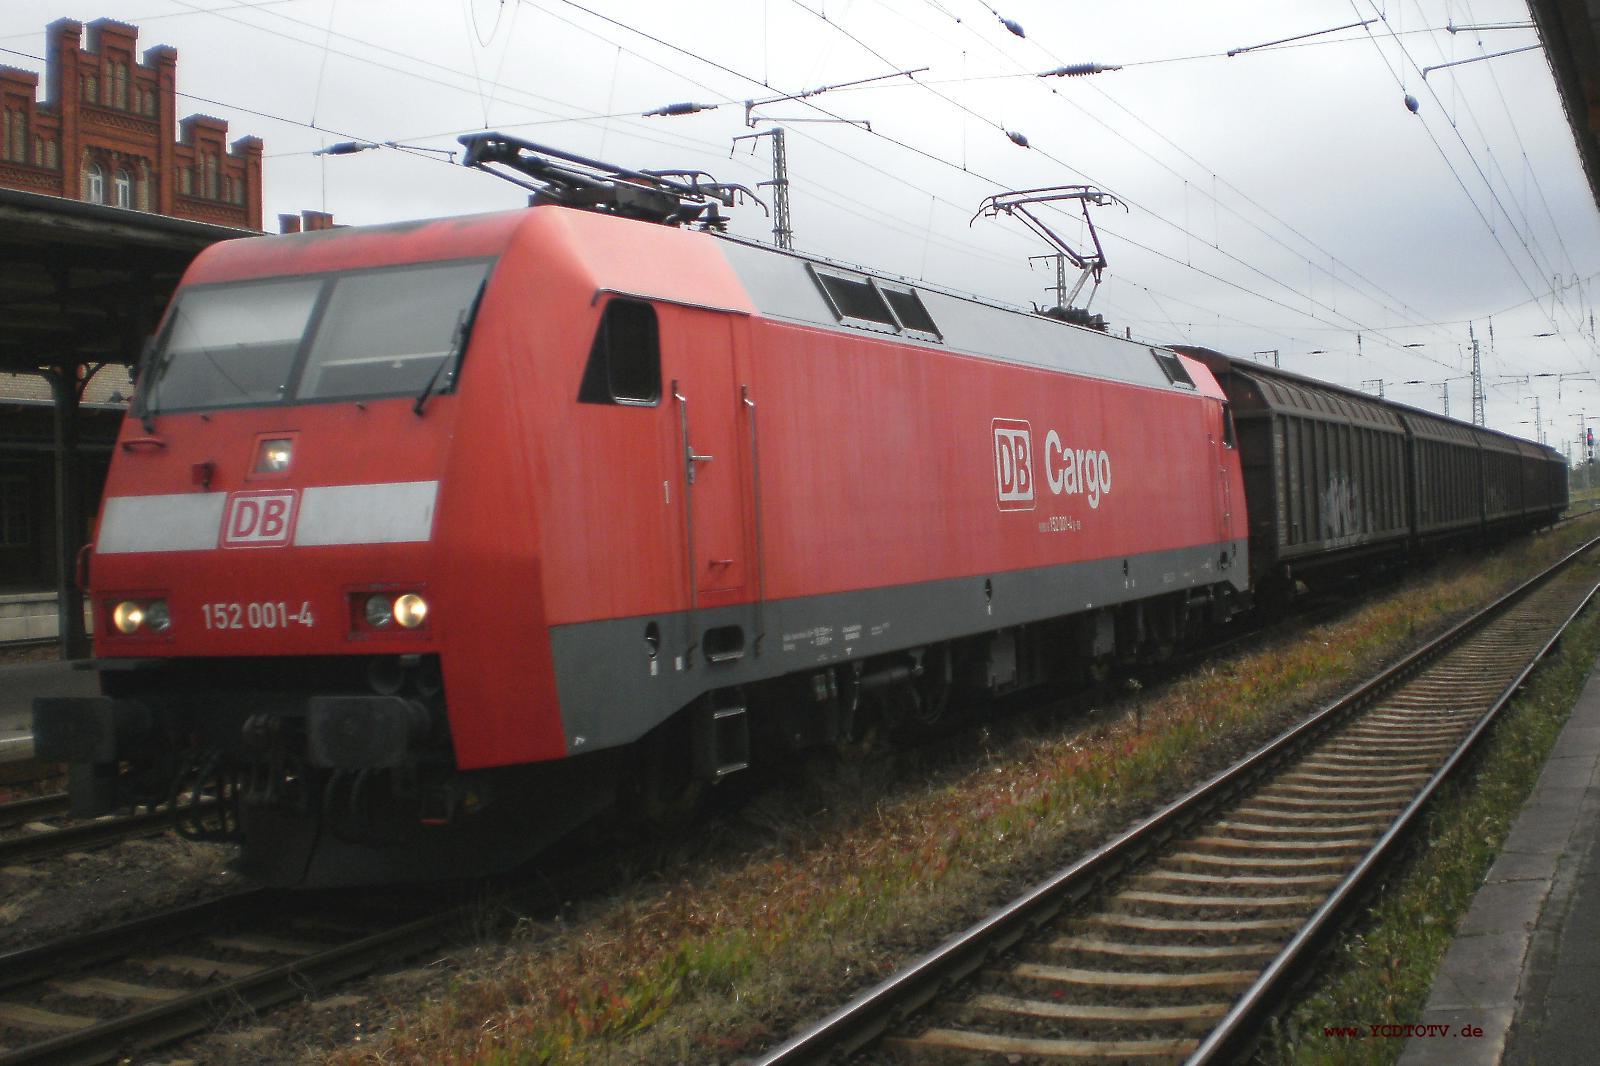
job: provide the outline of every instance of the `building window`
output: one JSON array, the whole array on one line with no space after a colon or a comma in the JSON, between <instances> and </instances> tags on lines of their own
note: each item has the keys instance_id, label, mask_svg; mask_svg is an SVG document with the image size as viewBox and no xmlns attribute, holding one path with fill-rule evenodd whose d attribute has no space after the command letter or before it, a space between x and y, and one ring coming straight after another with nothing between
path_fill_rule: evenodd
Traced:
<instances>
[{"instance_id":1,"label":"building window","mask_svg":"<svg viewBox=\"0 0 1600 1066\"><path fill-rule=\"evenodd\" d=\"M116 206L129 209L132 205L132 182L129 173L123 169L118 169L115 173L113 179L114 201Z\"/></svg>"},{"instance_id":2,"label":"building window","mask_svg":"<svg viewBox=\"0 0 1600 1066\"><path fill-rule=\"evenodd\" d=\"M100 203L105 202L105 189L104 172L98 164L91 163L84 169L82 187L82 199L89 202Z\"/></svg>"},{"instance_id":3,"label":"building window","mask_svg":"<svg viewBox=\"0 0 1600 1066\"><path fill-rule=\"evenodd\" d=\"M45 144L45 151L44 155L45 161L44 165L50 169L58 169L57 143L53 140L47 140Z\"/></svg>"},{"instance_id":4,"label":"building window","mask_svg":"<svg viewBox=\"0 0 1600 1066\"><path fill-rule=\"evenodd\" d=\"M21 547L32 544L31 527L28 505L29 481L25 474L0 474L0 547Z\"/></svg>"},{"instance_id":5,"label":"building window","mask_svg":"<svg viewBox=\"0 0 1600 1066\"><path fill-rule=\"evenodd\" d=\"M113 72L112 90L114 106L126 110L128 106L128 68L126 63L118 61L111 64Z\"/></svg>"},{"instance_id":6,"label":"building window","mask_svg":"<svg viewBox=\"0 0 1600 1066\"><path fill-rule=\"evenodd\" d=\"M147 116L154 117L156 113L156 100L154 92L148 89L143 92L143 113Z\"/></svg>"},{"instance_id":7,"label":"building window","mask_svg":"<svg viewBox=\"0 0 1600 1066\"><path fill-rule=\"evenodd\" d=\"M84 87L84 96L87 102L92 103L99 103L99 82L96 76L91 73L86 76Z\"/></svg>"},{"instance_id":8,"label":"building window","mask_svg":"<svg viewBox=\"0 0 1600 1066\"><path fill-rule=\"evenodd\" d=\"M217 154L213 153L208 153L205 158L204 183L204 190L203 195L214 200L219 198Z\"/></svg>"},{"instance_id":9,"label":"building window","mask_svg":"<svg viewBox=\"0 0 1600 1066\"><path fill-rule=\"evenodd\" d=\"M180 190L183 195L191 195L193 188L193 167L186 166L181 168L179 174Z\"/></svg>"},{"instance_id":10,"label":"building window","mask_svg":"<svg viewBox=\"0 0 1600 1066\"><path fill-rule=\"evenodd\" d=\"M28 142L26 116L22 109L7 108L3 115L3 126L0 126L0 141L0 158L10 161L26 163Z\"/></svg>"}]
</instances>

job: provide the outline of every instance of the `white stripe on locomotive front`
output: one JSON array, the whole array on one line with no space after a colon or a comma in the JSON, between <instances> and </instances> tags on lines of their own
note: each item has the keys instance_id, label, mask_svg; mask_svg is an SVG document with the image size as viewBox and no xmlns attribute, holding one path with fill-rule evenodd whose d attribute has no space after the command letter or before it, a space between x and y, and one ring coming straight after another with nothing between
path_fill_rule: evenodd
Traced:
<instances>
[{"instance_id":1,"label":"white stripe on locomotive front","mask_svg":"<svg viewBox=\"0 0 1600 1066\"><path fill-rule=\"evenodd\" d=\"M431 538L439 482L431 481L311 487L303 490L293 543L297 546L325 546L425 542ZM101 554L198 551L216 548L228 493L181 493L107 498L95 550Z\"/></svg>"},{"instance_id":2,"label":"white stripe on locomotive front","mask_svg":"<svg viewBox=\"0 0 1600 1066\"><path fill-rule=\"evenodd\" d=\"M101 554L192 551L216 548L227 493L216 492L114 497L107 498L95 550Z\"/></svg>"},{"instance_id":3,"label":"white stripe on locomotive front","mask_svg":"<svg viewBox=\"0 0 1600 1066\"><path fill-rule=\"evenodd\" d=\"M431 539L438 481L315 487L304 489L294 540L295 546L313 546L421 542Z\"/></svg>"}]
</instances>

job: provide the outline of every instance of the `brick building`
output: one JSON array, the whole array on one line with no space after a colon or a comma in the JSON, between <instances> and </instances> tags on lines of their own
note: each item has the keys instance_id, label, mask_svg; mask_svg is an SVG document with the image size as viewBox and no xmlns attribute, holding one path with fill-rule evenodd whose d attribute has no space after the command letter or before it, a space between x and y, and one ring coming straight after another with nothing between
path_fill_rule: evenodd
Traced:
<instances>
[{"instance_id":1,"label":"brick building","mask_svg":"<svg viewBox=\"0 0 1600 1066\"><path fill-rule=\"evenodd\" d=\"M228 143L228 123L206 115L178 118L176 49L162 45L137 53L138 28L104 18L85 25L63 18L47 27L43 99L38 73L0 65L0 188L40 197L0 207L0 381L0 641L57 634L56 602L64 581L62 563L89 532L115 435L132 388L128 365L138 348L137 331L148 331L188 258L210 241L262 228L262 140L249 135ZM62 413L50 381L64 373L76 381L67 438L74 442L65 461L59 449ZM49 196L86 202L51 210ZM63 234L58 247L39 242L50 231ZM207 223L201 234L171 228ZM63 486L69 486L70 506L57 499ZM178 242L183 253L158 251Z\"/></svg>"},{"instance_id":2,"label":"brick building","mask_svg":"<svg viewBox=\"0 0 1600 1066\"><path fill-rule=\"evenodd\" d=\"M65 18L48 26L44 101L38 101L39 74L0 65L0 186L259 231L262 218L261 175L262 141L250 135L227 144L228 123L207 115L176 116L177 50L157 45L136 58L138 28L104 18L84 25Z\"/></svg>"}]
</instances>

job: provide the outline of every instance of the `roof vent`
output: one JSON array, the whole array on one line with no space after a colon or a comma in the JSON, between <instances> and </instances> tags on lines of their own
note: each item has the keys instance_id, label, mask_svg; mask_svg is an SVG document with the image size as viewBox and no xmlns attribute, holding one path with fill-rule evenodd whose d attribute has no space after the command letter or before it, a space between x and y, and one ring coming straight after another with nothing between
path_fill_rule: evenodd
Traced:
<instances>
[{"instance_id":1,"label":"roof vent","mask_svg":"<svg viewBox=\"0 0 1600 1066\"><path fill-rule=\"evenodd\" d=\"M1190 389L1197 389L1196 385L1183 365L1181 359L1174 353L1150 349L1151 354L1162 370L1170 384Z\"/></svg>"}]
</instances>

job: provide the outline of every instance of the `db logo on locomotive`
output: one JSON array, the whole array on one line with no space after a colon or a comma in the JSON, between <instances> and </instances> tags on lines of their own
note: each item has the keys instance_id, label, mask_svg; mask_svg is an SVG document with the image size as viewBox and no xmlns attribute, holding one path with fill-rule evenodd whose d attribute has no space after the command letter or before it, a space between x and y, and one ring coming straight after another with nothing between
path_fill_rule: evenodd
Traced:
<instances>
[{"instance_id":1,"label":"db logo on locomotive","mask_svg":"<svg viewBox=\"0 0 1600 1066\"><path fill-rule=\"evenodd\" d=\"M222 547L227 548L283 546L289 543L296 509L297 493L293 490L281 491L246 491L231 494L225 511L222 532Z\"/></svg>"},{"instance_id":2,"label":"db logo on locomotive","mask_svg":"<svg viewBox=\"0 0 1600 1066\"><path fill-rule=\"evenodd\" d=\"M1043 465L1047 488L1056 496L1084 495L1090 509L1098 509L1103 497L1110 493L1112 481L1111 460L1107 451L1093 447L1076 448L1065 445L1058 431L1050 429L1045 438ZM1035 486L1030 423L1022 420L996 418L992 420L998 507L1001 511L1032 510L1035 506Z\"/></svg>"},{"instance_id":3,"label":"db logo on locomotive","mask_svg":"<svg viewBox=\"0 0 1600 1066\"><path fill-rule=\"evenodd\" d=\"M1030 424L1026 421L995 418L992 423L994 438L994 451L997 483L998 505L1000 510L1033 510L1035 503Z\"/></svg>"}]
</instances>

